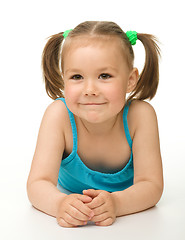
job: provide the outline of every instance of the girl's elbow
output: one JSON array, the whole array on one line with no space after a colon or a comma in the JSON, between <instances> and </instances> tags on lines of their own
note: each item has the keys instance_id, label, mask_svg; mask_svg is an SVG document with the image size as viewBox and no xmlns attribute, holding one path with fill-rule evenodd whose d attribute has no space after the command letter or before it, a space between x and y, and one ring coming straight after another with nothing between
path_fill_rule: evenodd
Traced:
<instances>
[{"instance_id":1,"label":"girl's elbow","mask_svg":"<svg viewBox=\"0 0 185 240\"><path fill-rule=\"evenodd\" d=\"M157 185L155 185L155 195L154 193L155 197L154 196L153 201L154 199L153 206L157 205L157 204L160 200L162 196L164 188L164 186L163 181L161 184Z\"/></svg>"}]
</instances>

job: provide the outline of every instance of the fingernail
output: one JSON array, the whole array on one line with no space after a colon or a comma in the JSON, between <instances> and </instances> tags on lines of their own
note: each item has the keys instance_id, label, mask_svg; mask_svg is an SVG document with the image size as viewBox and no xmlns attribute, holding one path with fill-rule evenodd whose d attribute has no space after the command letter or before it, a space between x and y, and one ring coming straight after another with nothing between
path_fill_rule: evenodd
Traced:
<instances>
[{"instance_id":1,"label":"fingernail","mask_svg":"<svg viewBox=\"0 0 185 240\"><path fill-rule=\"evenodd\" d=\"M87 223L87 221L82 224L86 225Z\"/></svg>"},{"instance_id":2,"label":"fingernail","mask_svg":"<svg viewBox=\"0 0 185 240\"><path fill-rule=\"evenodd\" d=\"M95 215L93 214L95 213L91 212L90 217L91 218Z\"/></svg>"}]
</instances>

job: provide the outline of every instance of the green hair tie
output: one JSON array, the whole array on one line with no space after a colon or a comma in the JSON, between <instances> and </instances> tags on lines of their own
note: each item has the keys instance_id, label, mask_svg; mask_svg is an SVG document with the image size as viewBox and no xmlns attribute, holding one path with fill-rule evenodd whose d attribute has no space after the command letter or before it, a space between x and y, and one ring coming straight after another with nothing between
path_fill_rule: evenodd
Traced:
<instances>
[{"instance_id":1,"label":"green hair tie","mask_svg":"<svg viewBox=\"0 0 185 240\"><path fill-rule=\"evenodd\" d=\"M69 32L73 30L74 29L68 29L70 30L66 30L63 34L64 39L66 39L67 35L68 37Z\"/></svg>"},{"instance_id":2,"label":"green hair tie","mask_svg":"<svg viewBox=\"0 0 185 240\"><path fill-rule=\"evenodd\" d=\"M135 45L136 43L137 38L138 40L137 36L137 32L135 31L127 31L126 34L131 44L131 45Z\"/></svg>"}]
</instances>

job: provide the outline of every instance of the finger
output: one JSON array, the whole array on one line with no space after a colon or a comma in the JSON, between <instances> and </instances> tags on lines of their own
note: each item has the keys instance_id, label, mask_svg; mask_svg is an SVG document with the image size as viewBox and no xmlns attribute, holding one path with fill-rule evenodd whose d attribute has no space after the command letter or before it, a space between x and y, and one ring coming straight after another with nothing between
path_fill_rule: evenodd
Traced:
<instances>
[{"instance_id":1,"label":"finger","mask_svg":"<svg viewBox=\"0 0 185 240\"><path fill-rule=\"evenodd\" d=\"M89 219L94 216L94 214L93 210L89 207L88 206L88 205L83 203L82 201L78 200L76 201L78 202L75 202L71 203L71 207L72 206L85 215L88 216L88 220Z\"/></svg>"},{"instance_id":2,"label":"finger","mask_svg":"<svg viewBox=\"0 0 185 240\"><path fill-rule=\"evenodd\" d=\"M94 216L97 216L104 213L104 212L108 212L108 208L107 210L106 205L104 202L103 204L96 208L93 208Z\"/></svg>"},{"instance_id":3,"label":"finger","mask_svg":"<svg viewBox=\"0 0 185 240\"><path fill-rule=\"evenodd\" d=\"M114 219L109 217L110 218L108 218L103 221L94 223L98 226L108 226L112 225L115 220Z\"/></svg>"},{"instance_id":4,"label":"finger","mask_svg":"<svg viewBox=\"0 0 185 240\"><path fill-rule=\"evenodd\" d=\"M77 198L79 200L85 203L88 203L92 201L92 198L89 196L85 195L81 195L79 194Z\"/></svg>"},{"instance_id":5,"label":"finger","mask_svg":"<svg viewBox=\"0 0 185 240\"><path fill-rule=\"evenodd\" d=\"M63 219L64 218L60 218L58 219L57 220L58 224L62 227L70 228L75 227L77 226L75 226L71 224L70 224Z\"/></svg>"},{"instance_id":6,"label":"finger","mask_svg":"<svg viewBox=\"0 0 185 240\"><path fill-rule=\"evenodd\" d=\"M102 192L99 190L89 189L87 190L83 190L83 194L86 195L90 196L90 197L94 198L100 194L98 193Z\"/></svg>"},{"instance_id":7,"label":"finger","mask_svg":"<svg viewBox=\"0 0 185 240\"><path fill-rule=\"evenodd\" d=\"M73 215L72 217L69 213L65 213L65 214L64 218L66 222L74 226L79 226L88 224L87 223L87 221L82 221L78 219L76 219Z\"/></svg>"},{"instance_id":8,"label":"finger","mask_svg":"<svg viewBox=\"0 0 185 240\"><path fill-rule=\"evenodd\" d=\"M97 197L93 199L90 203L86 204L89 208L90 207L93 211L93 209L99 207L105 203L105 200L104 199L100 197Z\"/></svg>"},{"instance_id":9,"label":"finger","mask_svg":"<svg viewBox=\"0 0 185 240\"><path fill-rule=\"evenodd\" d=\"M66 212L69 214L73 217L81 221L87 221L91 219L94 214L92 210L84 204L81 202L79 202L78 206L75 206L71 205L71 208Z\"/></svg>"},{"instance_id":10,"label":"finger","mask_svg":"<svg viewBox=\"0 0 185 240\"><path fill-rule=\"evenodd\" d=\"M105 220L110 217L110 215L107 211L103 213L102 214L96 215L91 219L91 221L96 222L101 222Z\"/></svg>"}]
</instances>

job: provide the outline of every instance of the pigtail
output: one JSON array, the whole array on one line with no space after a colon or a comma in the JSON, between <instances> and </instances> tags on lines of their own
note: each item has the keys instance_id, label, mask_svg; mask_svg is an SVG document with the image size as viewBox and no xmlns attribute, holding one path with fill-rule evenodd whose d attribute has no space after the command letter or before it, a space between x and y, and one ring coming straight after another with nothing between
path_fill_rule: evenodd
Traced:
<instances>
[{"instance_id":1,"label":"pigtail","mask_svg":"<svg viewBox=\"0 0 185 240\"><path fill-rule=\"evenodd\" d=\"M61 73L60 66L60 52L61 44L64 38L63 33L59 33L52 36L51 36L46 44L42 54L42 68L45 85L46 91L49 97L53 98L51 99L55 99L58 97L63 97L63 93L64 85Z\"/></svg>"},{"instance_id":2,"label":"pigtail","mask_svg":"<svg viewBox=\"0 0 185 240\"><path fill-rule=\"evenodd\" d=\"M136 87L131 95L128 100L130 100L134 98L135 97L140 100L149 99L151 100L155 95L157 90L159 79L159 65L160 49L158 45L157 46L157 41L155 37L153 35L145 34L139 34L138 32L137 36L139 40L143 43L145 50L145 62L144 67L140 76L137 84Z\"/></svg>"}]
</instances>

